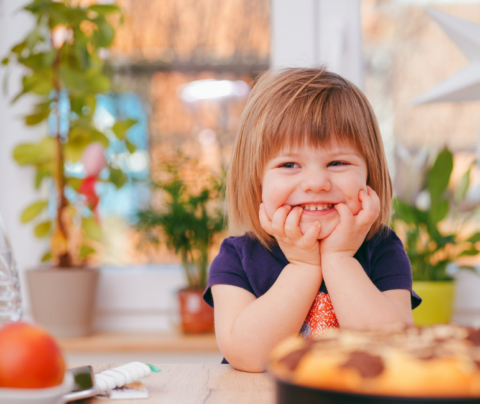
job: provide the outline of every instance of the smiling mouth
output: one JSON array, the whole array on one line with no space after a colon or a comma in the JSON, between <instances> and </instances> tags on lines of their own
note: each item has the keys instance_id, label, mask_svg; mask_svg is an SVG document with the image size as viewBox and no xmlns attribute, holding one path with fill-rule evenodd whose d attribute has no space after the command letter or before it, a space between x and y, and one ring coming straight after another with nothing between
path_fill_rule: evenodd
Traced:
<instances>
[{"instance_id":1,"label":"smiling mouth","mask_svg":"<svg viewBox=\"0 0 480 404\"><path fill-rule=\"evenodd\" d=\"M305 211L325 211L329 210L333 208L334 204L301 204L296 206L301 206L304 210Z\"/></svg>"}]
</instances>

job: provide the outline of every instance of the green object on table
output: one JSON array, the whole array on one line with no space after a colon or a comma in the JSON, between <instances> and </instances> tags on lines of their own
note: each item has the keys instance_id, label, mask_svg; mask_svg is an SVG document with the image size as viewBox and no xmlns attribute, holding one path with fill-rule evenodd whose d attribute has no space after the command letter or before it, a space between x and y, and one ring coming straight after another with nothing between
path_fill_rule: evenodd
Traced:
<instances>
[{"instance_id":1,"label":"green object on table","mask_svg":"<svg viewBox=\"0 0 480 404\"><path fill-rule=\"evenodd\" d=\"M453 307L455 295L455 281L413 281L413 289L423 300L420 306L413 310L413 318L416 326L425 326L437 324L446 324L450 322L453 312Z\"/></svg>"},{"instance_id":2,"label":"green object on table","mask_svg":"<svg viewBox=\"0 0 480 404\"><path fill-rule=\"evenodd\" d=\"M153 365L149 364L147 364L151 370L151 371L155 373L162 372L160 371L162 370L157 367Z\"/></svg>"}]
</instances>

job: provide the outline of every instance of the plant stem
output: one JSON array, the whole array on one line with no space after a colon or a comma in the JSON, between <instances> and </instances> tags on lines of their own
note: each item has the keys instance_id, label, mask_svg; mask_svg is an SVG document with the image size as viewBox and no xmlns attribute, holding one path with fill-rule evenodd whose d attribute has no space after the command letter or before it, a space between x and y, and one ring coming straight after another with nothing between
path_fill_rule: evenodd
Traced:
<instances>
[{"instance_id":1,"label":"plant stem","mask_svg":"<svg viewBox=\"0 0 480 404\"><path fill-rule=\"evenodd\" d=\"M190 273L190 265L188 258L188 254L186 250L182 248L182 261L187 279L187 282L190 288L194 288L196 286L193 279L191 274Z\"/></svg>"},{"instance_id":2,"label":"plant stem","mask_svg":"<svg viewBox=\"0 0 480 404\"><path fill-rule=\"evenodd\" d=\"M57 220L57 227L64 239L67 246L67 251L59 256L58 267L72 267L72 261L71 256L68 250L68 232L64 223L63 216L63 212L67 206L67 202L64 191L65 184L64 167L64 159L63 150L61 142L60 123L60 93L61 89L59 77L59 69L61 50L59 50L54 65L54 85L56 97L55 116L56 114L56 131L55 138L57 158L57 190L58 194L57 213L56 222Z\"/></svg>"}]
</instances>

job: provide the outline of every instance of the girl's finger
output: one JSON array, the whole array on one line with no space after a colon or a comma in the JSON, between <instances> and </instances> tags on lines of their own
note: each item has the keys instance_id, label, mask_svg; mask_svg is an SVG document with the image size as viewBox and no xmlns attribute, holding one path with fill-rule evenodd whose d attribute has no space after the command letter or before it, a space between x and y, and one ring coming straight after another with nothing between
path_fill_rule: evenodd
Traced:
<instances>
[{"instance_id":1,"label":"girl's finger","mask_svg":"<svg viewBox=\"0 0 480 404\"><path fill-rule=\"evenodd\" d=\"M291 210L291 206L289 205L283 205L275 211L275 212L272 219L272 228L275 233L276 236L281 238L285 238L286 237L285 232L285 223L287 216Z\"/></svg>"},{"instance_id":2,"label":"girl's finger","mask_svg":"<svg viewBox=\"0 0 480 404\"><path fill-rule=\"evenodd\" d=\"M362 209L357 215L357 223L361 225L371 225L375 220L377 216L375 209L375 205L372 197L365 191L361 190L359 193L359 197L362 203Z\"/></svg>"},{"instance_id":3,"label":"girl's finger","mask_svg":"<svg viewBox=\"0 0 480 404\"><path fill-rule=\"evenodd\" d=\"M353 219L353 215L351 211L346 205L342 203L339 203L334 205L334 207L339 214L340 216L340 222L343 222L348 221Z\"/></svg>"},{"instance_id":4,"label":"girl's finger","mask_svg":"<svg viewBox=\"0 0 480 404\"><path fill-rule=\"evenodd\" d=\"M303 237L304 246L308 248L313 246L314 245L318 242L318 238L320 234L321 230L321 225L317 220L305 233Z\"/></svg>"},{"instance_id":5,"label":"girl's finger","mask_svg":"<svg viewBox=\"0 0 480 404\"><path fill-rule=\"evenodd\" d=\"M300 206L296 206L291 210L286 219L285 224L285 228L284 226L286 236L291 240L296 240L300 239L303 235L300 229L299 224L303 211L303 210Z\"/></svg>"},{"instance_id":6,"label":"girl's finger","mask_svg":"<svg viewBox=\"0 0 480 404\"><path fill-rule=\"evenodd\" d=\"M381 209L381 205L379 197L377 193L369 186L367 186L369 196L373 199L375 210L375 217L377 218L380 213Z\"/></svg>"},{"instance_id":7,"label":"girl's finger","mask_svg":"<svg viewBox=\"0 0 480 404\"><path fill-rule=\"evenodd\" d=\"M265 207L263 203L260 204L259 214L259 218L261 226L267 233L273 236L274 232L272 227L272 223L267 214L266 211Z\"/></svg>"}]
</instances>

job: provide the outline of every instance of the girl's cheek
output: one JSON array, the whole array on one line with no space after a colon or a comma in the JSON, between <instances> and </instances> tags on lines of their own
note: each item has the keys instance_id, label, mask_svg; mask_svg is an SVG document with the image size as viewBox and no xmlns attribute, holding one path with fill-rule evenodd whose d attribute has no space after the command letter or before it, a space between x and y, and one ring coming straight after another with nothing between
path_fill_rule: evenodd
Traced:
<instances>
[{"instance_id":1,"label":"girl's cheek","mask_svg":"<svg viewBox=\"0 0 480 404\"><path fill-rule=\"evenodd\" d=\"M264 196L263 199L263 201L267 215L271 221L272 218L276 210L275 206L274 201L271 200L271 198Z\"/></svg>"},{"instance_id":2,"label":"girl's cheek","mask_svg":"<svg viewBox=\"0 0 480 404\"><path fill-rule=\"evenodd\" d=\"M357 194L357 197L352 199L352 206L350 207L350 211L351 209L353 215L357 215L362 209L362 203L359 197L359 195L360 189ZM361 188L366 192L367 192L366 186Z\"/></svg>"}]
</instances>

